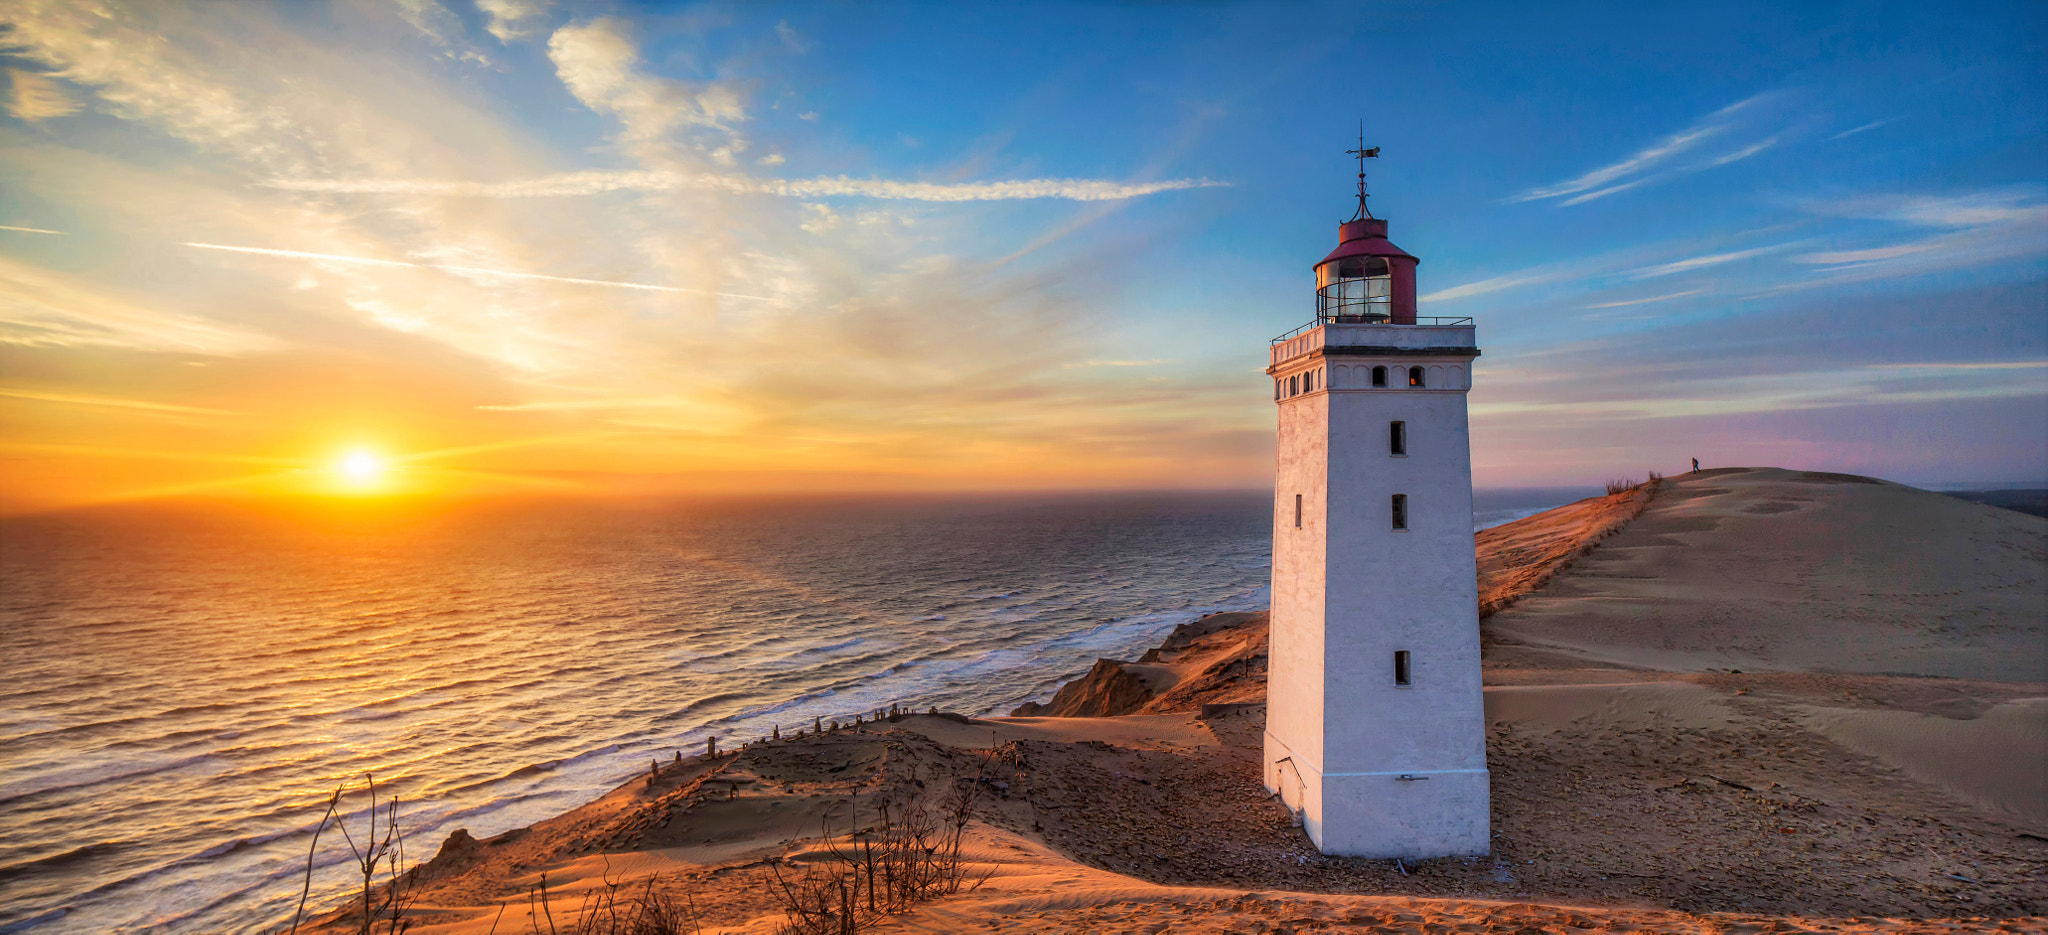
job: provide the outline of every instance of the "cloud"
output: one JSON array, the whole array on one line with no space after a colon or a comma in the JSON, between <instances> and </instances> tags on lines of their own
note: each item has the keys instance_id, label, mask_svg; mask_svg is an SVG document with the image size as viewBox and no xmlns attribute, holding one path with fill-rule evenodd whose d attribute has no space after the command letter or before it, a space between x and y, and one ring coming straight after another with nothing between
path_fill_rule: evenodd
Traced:
<instances>
[{"instance_id":1,"label":"cloud","mask_svg":"<svg viewBox=\"0 0 2048 935\"><path fill-rule=\"evenodd\" d=\"M24 121L34 122L67 115L76 111L78 107L55 82L41 74L20 69L9 69L11 81L11 95L7 103L8 112L13 116Z\"/></svg>"},{"instance_id":2,"label":"cloud","mask_svg":"<svg viewBox=\"0 0 2048 935\"><path fill-rule=\"evenodd\" d=\"M1551 186L1534 189L1517 197L1514 201L1531 201L1577 194L1602 186L1621 178L1658 165L1672 157L1688 151L1706 139L1724 131L1723 127L1708 126L1691 128L1673 135L1619 162L1591 171L1580 176Z\"/></svg>"},{"instance_id":3,"label":"cloud","mask_svg":"<svg viewBox=\"0 0 2048 935\"><path fill-rule=\"evenodd\" d=\"M1099 367L1141 367L1158 365L1171 362L1163 359L1152 359L1148 360L1093 360L1063 365L1068 369L1073 369Z\"/></svg>"},{"instance_id":4,"label":"cloud","mask_svg":"<svg viewBox=\"0 0 2048 935\"><path fill-rule=\"evenodd\" d=\"M1634 306L1654 303L1705 293L1705 289L1695 289L1658 296L1636 299L1586 305L1586 309L1604 309Z\"/></svg>"},{"instance_id":5,"label":"cloud","mask_svg":"<svg viewBox=\"0 0 2048 935\"><path fill-rule=\"evenodd\" d=\"M247 414L234 411L145 401L20 390L0 389L0 397L5 397L63 404L103 408L130 409L173 414L194 415L239 416Z\"/></svg>"},{"instance_id":6,"label":"cloud","mask_svg":"<svg viewBox=\"0 0 2048 935\"><path fill-rule=\"evenodd\" d=\"M1136 183L1089 179L1055 178L994 182L940 183L830 177L787 179L656 170L569 172L525 181L496 183L425 179L274 179L261 184L283 190L321 193L430 195L495 198L575 197L622 191L706 191L736 194L760 194L801 199L845 197L943 202L1055 199L1082 201L1117 201L1170 191L1229 186L1228 182L1199 178Z\"/></svg>"},{"instance_id":7,"label":"cloud","mask_svg":"<svg viewBox=\"0 0 2048 935\"><path fill-rule=\"evenodd\" d=\"M2038 397L2045 394L2040 382L2011 378L2006 372L2048 369L2048 360L1990 362L1873 363L1842 367L1816 367L1763 372L1730 372L1722 366L1668 375L1657 362L1605 369L1617 381L1628 375L1626 393L1609 396L1578 395L1546 374L1499 376L1496 381L1517 384L1515 393L1472 404L1474 418L1529 418L1547 415L1594 422L1739 415L1951 401Z\"/></svg>"},{"instance_id":8,"label":"cloud","mask_svg":"<svg viewBox=\"0 0 2048 935\"><path fill-rule=\"evenodd\" d=\"M284 345L268 337L217 324L192 316L141 307L65 276L0 257L0 344L34 347L107 347L156 352L191 353L212 356L236 356L279 349Z\"/></svg>"},{"instance_id":9,"label":"cloud","mask_svg":"<svg viewBox=\"0 0 2048 935\"><path fill-rule=\"evenodd\" d=\"M66 235L67 232L37 228L0 225L0 230L51 235Z\"/></svg>"},{"instance_id":10,"label":"cloud","mask_svg":"<svg viewBox=\"0 0 2048 935\"><path fill-rule=\"evenodd\" d=\"M800 54L806 53L815 44L803 36L790 26L786 19L777 23L775 27L775 34L790 51Z\"/></svg>"},{"instance_id":11,"label":"cloud","mask_svg":"<svg viewBox=\"0 0 2048 935\"><path fill-rule=\"evenodd\" d=\"M486 30L503 43L509 43L533 34L536 30L535 21L545 17L551 4L542 0L477 0L477 8L487 16Z\"/></svg>"},{"instance_id":12,"label":"cloud","mask_svg":"<svg viewBox=\"0 0 2048 935\"><path fill-rule=\"evenodd\" d=\"M1621 160L1556 184L1535 188L1514 197L1510 201L1523 202L1563 198L1561 206L1578 205L1676 174L1727 165L1750 157L1774 145L1779 137L1774 136L1702 163L1672 167L1678 159L1709 141L1736 131L1748 116L1741 114L1776 96L1775 92L1765 92L1724 107L1702 118L1683 130L1665 137Z\"/></svg>"},{"instance_id":13,"label":"cloud","mask_svg":"<svg viewBox=\"0 0 2048 935\"><path fill-rule=\"evenodd\" d=\"M1830 142L1842 139L1884 126L1897 121L1900 117L1891 117L1864 124L1838 133L1828 138Z\"/></svg>"},{"instance_id":14,"label":"cloud","mask_svg":"<svg viewBox=\"0 0 2048 935\"><path fill-rule=\"evenodd\" d=\"M1775 145L1779 141L1779 136L1772 136L1751 145L1712 159L1707 163L1707 167L1717 167L1726 165L1749 158Z\"/></svg>"},{"instance_id":15,"label":"cloud","mask_svg":"<svg viewBox=\"0 0 2048 935\"><path fill-rule=\"evenodd\" d=\"M640 57L624 22L607 16L579 25L564 26L552 35L547 48L560 80L579 101L594 111L618 117L628 141L652 141L679 127L706 127L724 129L747 119L738 94L732 88L715 83L693 84L640 73Z\"/></svg>"},{"instance_id":16,"label":"cloud","mask_svg":"<svg viewBox=\"0 0 2048 935\"><path fill-rule=\"evenodd\" d=\"M1780 244L1689 258L1661 264L1634 271L1629 278L1638 279L1655 278L1746 259L1785 249L1790 244Z\"/></svg>"},{"instance_id":17,"label":"cloud","mask_svg":"<svg viewBox=\"0 0 2048 935\"><path fill-rule=\"evenodd\" d=\"M1791 257L1795 262L1818 265L1857 264L1896 258L1933 249L1933 243L1914 243L1859 250L1818 252Z\"/></svg>"},{"instance_id":18,"label":"cloud","mask_svg":"<svg viewBox=\"0 0 2048 935\"><path fill-rule=\"evenodd\" d=\"M442 264L420 263L290 250L187 242L181 245L195 248L239 253L393 268L429 269L489 277L544 281L658 292L684 293L735 298L765 300L765 297L682 287L566 277Z\"/></svg>"},{"instance_id":19,"label":"cloud","mask_svg":"<svg viewBox=\"0 0 2048 935\"><path fill-rule=\"evenodd\" d=\"M1870 219L1888 220L1932 227L1963 228L2040 220L2048 210L2048 203L2044 203L2039 189L2032 186L2017 187L1953 195L1876 196L1848 199L1828 204L1808 206L1818 213Z\"/></svg>"},{"instance_id":20,"label":"cloud","mask_svg":"<svg viewBox=\"0 0 2048 935\"><path fill-rule=\"evenodd\" d=\"M1952 195L1860 197L1807 206L1817 214L1885 221L1906 227L1910 239L1860 248L1814 252L1792 257L1795 262L1824 268L1812 270L1814 278L1777 287L1773 293L1825 285L1867 281L1984 265L2015 258L2048 254L2048 205L2036 187L2017 187ZM1940 230L1929 237L1927 228Z\"/></svg>"}]
</instances>

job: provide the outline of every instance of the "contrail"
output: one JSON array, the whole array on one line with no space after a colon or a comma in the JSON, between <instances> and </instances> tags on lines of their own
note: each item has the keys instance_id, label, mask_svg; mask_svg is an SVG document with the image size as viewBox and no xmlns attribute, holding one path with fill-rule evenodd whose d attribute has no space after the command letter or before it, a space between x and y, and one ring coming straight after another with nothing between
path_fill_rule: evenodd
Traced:
<instances>
[{"instance_id":1,"label":"contrail","mask_svg":"<svg viewBox=\"0 0 2048 935\"><path fill-rule=\"evenodd\" d=\"M433 195L500 198L585 196L623 190L646 191L705 190L799 198L845 197L942 202L1055 199L1082 201L1120 201L1168 191L1227 186L1227 182L1201 178L1132 183L1087 179L1045 179L968 183L938 183L828 177L805 179L780 179L654 171L584 171L504 183L484 183L438 179L274 179L260 184L275 189L320 193Z\"/></svg>"},{"instance_id":2,"label":"contrail","mask_svg":"<svg viewBox=\"0 0 2048 935\"><path fill-rule=\"evenodd\" d=\"M661 292L694 294L769 301L768 297L687 288L556 276L451 265L418 263L291 250L186 242L184 246L202 249L397 268L428 269L516 279L523 279Z\"/></svg>"},{"instance_id":3,"label":"contrail","mask_svg":"<svg viewBox=\"0 0 2048 935\"><path fill-rule=\"evenodd\" d=\"M12 226L0 225L0 230L43 234L66 235L67 232L27 227Z\"/></svg>"}]
</instances>

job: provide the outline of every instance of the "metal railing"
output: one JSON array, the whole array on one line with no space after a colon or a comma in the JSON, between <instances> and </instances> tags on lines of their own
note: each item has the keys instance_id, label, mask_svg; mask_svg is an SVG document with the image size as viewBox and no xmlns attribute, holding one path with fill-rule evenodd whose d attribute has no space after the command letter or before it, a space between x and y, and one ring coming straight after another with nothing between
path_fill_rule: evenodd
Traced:
<instances>
[{"instance_id":1,"label":"metal railing","mask_svg":"<svg viewBox=\"0 0 2048 935\"><path fill-rule=\"evenodd\" d=\"M1470 325L1474 320L1469 317L1417 317L1414 322L1397 324L1374 316L1319 315L1314 319L1273 339L1270 343L1276 345L1316 328L1331 324L1356 324L1395 327L1426 326L1447 326Z\"/></svg>"}]
</instances>

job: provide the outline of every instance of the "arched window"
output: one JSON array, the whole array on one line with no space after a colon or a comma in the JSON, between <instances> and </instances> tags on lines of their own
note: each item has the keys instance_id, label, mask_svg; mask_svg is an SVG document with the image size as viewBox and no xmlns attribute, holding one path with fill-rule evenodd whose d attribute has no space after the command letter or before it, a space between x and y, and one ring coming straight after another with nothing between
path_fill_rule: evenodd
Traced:
<instances>
[{"instance_id":1,"label":"arched window","mask_svg":"<svg viewBox=\"0 0 2048 935\"><path fill-rule=\"evenodd\" d=\"M1373 366L1371 374L1371 385L1374 387L1386 387L1388 384L1388 376L1387 367L1383 366Z\"/></svg>"},{"instance_id":2,"label":"arched window","mask_svg":"<svg viewBox=\"0 0 2048 935\"><path fill-rule=\"evenodd\" d=\"M1419 366L1409 367L1408 380L1409 387L1424 387L1424 368Z\"/></svg>"},{"instance_id":3,"label":"arched window","mask_svg":"<svg viewBox=\"0 0 2048 935\"><path fill-rule=\"evenodd\" d=\"M1276 401L1282 399L1285 383L1276 378L1274 393L1274 398Z\"/></svg>"},{"instance_id":4,"label":"arched window","mask_svg":"<svg viewBox=\"0 0 2048 935\"><path fill-rule=\"evenodd\" d=\"M1299 376L1289 377L1289 396L1298 395L1299 391Z\"/></svg>"}]
</instances>

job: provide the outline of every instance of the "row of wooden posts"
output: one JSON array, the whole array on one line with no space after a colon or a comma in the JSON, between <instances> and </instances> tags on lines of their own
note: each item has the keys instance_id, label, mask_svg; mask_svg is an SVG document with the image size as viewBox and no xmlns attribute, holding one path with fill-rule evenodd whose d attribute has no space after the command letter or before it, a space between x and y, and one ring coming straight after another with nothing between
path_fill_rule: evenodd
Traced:
<instances>
[{"instance_id":1,"label":"row of wooden posts","mask_svg":"<svg viewBox=\"0 0 2048 935\"><path fill-rule=\"evenodd\" d=\"M844 728L858 731L863 725L880 722L885 719L894 721L912 712L898 704L893 704L887 709L877 709L864 720L862 715L856 714L851 722L844 724ZM828 732L836 733L842 729L842 722L836 720L827 725L821 717L815 717L812 730L815 734L822 735ZM780 726L772 724L770 738L741 743L742 750L753 743L781 741ZM706 737L705 758L718 757L718 737ZM652 786L659 777L661 765L658 760L651 761L648 785ZM679 749L674 756L674 766L679 767L684 759ZM800 728L795 735L795 739L802 739L806 732ZM933 705L927 713L937 716L939 709Z\"/></svg>"}]
</instances>

